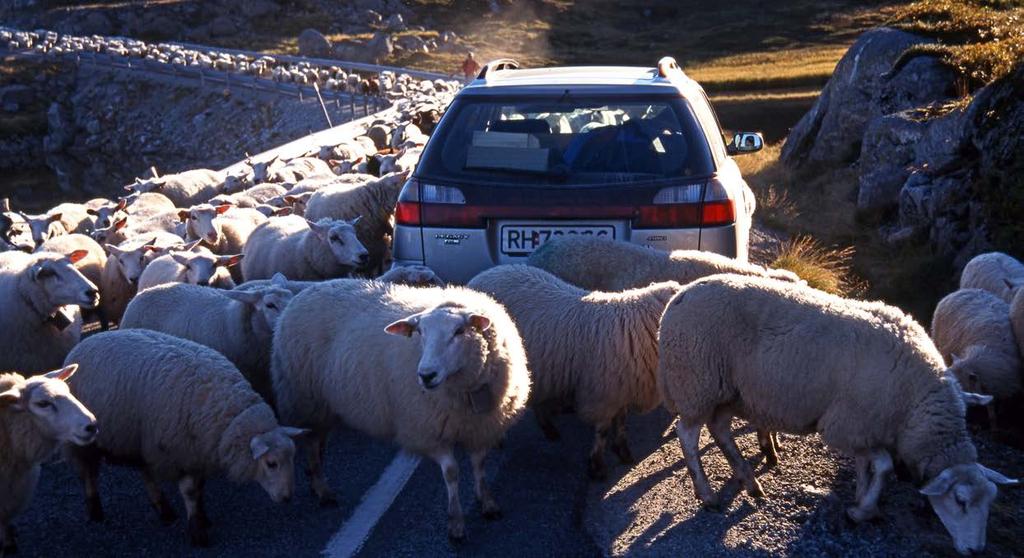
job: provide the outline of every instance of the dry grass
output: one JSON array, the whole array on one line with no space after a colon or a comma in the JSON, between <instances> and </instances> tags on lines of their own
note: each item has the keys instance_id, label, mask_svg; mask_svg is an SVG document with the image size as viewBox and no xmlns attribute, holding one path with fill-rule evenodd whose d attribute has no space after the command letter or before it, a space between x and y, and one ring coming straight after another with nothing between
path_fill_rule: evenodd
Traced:
<instances>
[{"instance_id":1,"label":"dry grass","mask_svg":"<svg viewBox=\"0 0 1024 558\"><path fill-rule=\"evenodd\" d=\"M1024 3L1019 0L990 1L976 0L920 0L897 10L889 24L907 31L937 39L940 43L913 47L904 54L902 62L919 55L935 56L960 74L970 91L1008 74L1024 57Z\"/></svg>"},{"instance_id":2,"label":"dry grass","mask_svg":"<svg viewBox=\"0 0 1024 558\"><path fill-rule=\"evenodd\" d=\"M789 88L813 86L819 88L829 79L838 61L849 46L825 44L811 47L789 49L781 51L763 51L716 58L687 67L687 73L702 84L709 91L726 91L730 90L753 91L766 89Z\"/></svg>"},{"instance_id":3,"label":"dry grass","mask_svg":"<svg viewBox=\"0 0 1024 558\"><path fill-rule=\"evenodd\" d=\"M856 276L852 271L853 247L829 248L822 245L811 236L799 235L781 244L770 265L774 268L792 271L807 282L810 287L841 296L852 297L862 296L867 290L867 283Z\"/></svg>"}]
</instances>

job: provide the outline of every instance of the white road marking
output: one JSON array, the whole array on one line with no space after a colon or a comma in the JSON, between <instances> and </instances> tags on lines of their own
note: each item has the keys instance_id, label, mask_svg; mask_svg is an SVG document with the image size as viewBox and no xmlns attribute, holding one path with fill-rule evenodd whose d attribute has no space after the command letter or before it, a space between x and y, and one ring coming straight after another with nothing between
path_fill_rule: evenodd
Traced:
<instances>
[{"instance_id":1,"label":"white road marking","mask_svg":"<svg viewBox=\"0 0 1024 558\"><path fill-rule=\"evenodd\" d=\"M393 503L415 471L421 460L419 456L400 451L384 471L374 486L369 489L351 516L332 537L321 554L330 558L349 558L355 555L369 537L374 527Z\"/></svg>"}]
</instances>

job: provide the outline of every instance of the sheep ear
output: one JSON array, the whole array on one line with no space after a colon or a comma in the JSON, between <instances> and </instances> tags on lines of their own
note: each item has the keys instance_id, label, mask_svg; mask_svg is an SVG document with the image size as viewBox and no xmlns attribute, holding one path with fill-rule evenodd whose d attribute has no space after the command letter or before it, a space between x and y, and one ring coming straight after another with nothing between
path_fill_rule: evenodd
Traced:
<instances>
[{"instance_id":1,"label":"sheep ear","mask_svg":"<svg viewBox=\"0 0 1024 558\"><path fill-rule=\"evenodd\" d=\"M62 213L56 213L51 215L50 214L47 218L47 223L51 223L62 220Z\"/></svg>"},{"instance_id":2,"label":"sheep ear","mask_svg":"<svg viewBox=\"0 0 1024 558\"><path fill-rule=\"evenodd\" d=\"M189 217L190 211L185 209L182 209L178 211L178 217L180 222L185 222L187 221Z\"/></svg>"},{"instance_id":3,"label":"sheep ear","mask_svg":"<svg viewBox=\"0 0 1024 558\"><path fill-rule=\"evenodd\" d=\"M485 331L490 328L491 324L491 320L484 316L477 314L471 314L469 317L468 322L472 327L481 332Z\"/></svg>"},{"instance_id":4,"label":"sheep ear","mask_svg":"<svg viewBox=\"0 0 1024 558\"><path fill-rule=\"evenodd\" d=\"M118 199L118 203L115 209L115 211L123 211L127 206L127 198L123 197Z\"/></svg>"},{"instance_id":5,"label":"sheep ear","mask_svg":"<svg viewBox=\"0 0 1024 558\"><path fill-rule=\"evenodd\" d=\"M322 240L326 239L329 230L329 226L325 226L307 219L306 221L311 231L312 231Z\"/></svg>"},{"instance_id":6,"label":"sheep ear","mask_svg":"<svg viewBox=\"0 0 1024 558\"><path fill-rule=\"evenodd\" d=\"M113 225L113 230L118 231L126 227L128 218L126 216L117 220Z\"/></svg>"},{"instance_id":7,"label":"sheep ear","mask_svg":"<svg viewBox=\"0 0 1024 558\"><path fill-rule=\"evenodd\" d=\"M188 257L180 253L171 253L170 256L174 261L180 265L184 266L188 265L190 261Z\"/></svg>"},{"instance_id":8,"label":"sheep ear","mask_svg":"<svg viewBox=\"0 0 1024 558\"><path fill-rule=\"evenodd\" d=\"M354 226L357 223L362 219L362 215L360 215L349 221L347 221L348 223L349 224Z\"/></svg>"},{"instance_id":9,"label":"sheep ear","mask_svg":"<svg viewBox=\"0 0 1024 558\"><path fill-rule=\"evenodd\" d=\"M272 276L271 280L271 284L277 286L286 287L288 283L287 277L283 273L277 272Z\"/></svg>"},{"instance_id":10,"label":"sheep ear","mask_svg":"<svg viewBox=\"0 0 1024 558\"><path fill-rule=\"evenodd\" d=\"M263 295L260 292L228 290L223 290L220 294L244 304L253 305L257 304L262 299Z\"/></svg>"},{"instance_id":11,"label":"sheep ear","mask_svg":"<svg viewBox=\"0 0 1024 558\"><path fill-rule=\"evenodd\" d=\"M89 251L83 249L81 250L76 250L70 253L66 258L73 264L74 264L80 261L89 255Z\"/></svg>"},{"instance_id":12,"label":"sheep ear","mask_svg":"<svg viewBox=\"0 0 1024 558\"><path fill-rule=\"evenodd\" d=\"M276 208L271 212L271 216L287 216L293 214L294 210L292 207L285 207L281 208Z\"/></svg>"},{"instance_id":13,"label":"sheep ear","mask_svg":"<svg viewBox=\"0 0 1024 558\"><path fill-rule=\"evenodd\" d=\"M933 479L920 489L920 493L927 496L940 496L946 493L955 481L955 473L951 468L947 468L939 475Z\"/></svg>"},{"instance_id":14,"label":"sheep ear","mask_svg":"<svg viewBox=\"0 0 1024 558\"><path fill-rule=\"evenodd\" d=\"M105 247L107 252L111 255L117 256L124 252L122 249L115 245L111 244L107 244Z\"/></svg>"},{"instance_id":15,"label":"sheep ear","mask_svg":"<svg viewBox=\"0 0 1024 558\"><path fill-rule=\"evenodd\" d=\"M0 408L7 407L17 411L23 411L24 407L21 403L21 397L22 393L19 388L14 387L0 393Z\"/></svg>"},{"instance_id":16,"label":"sheep ear","mask_svg":"<svg viewBox=\"0 0 1024 558\"><path fill-rule=\"evenodd\" d=\"M87 207L86 212L89 215L96 216L100 215L98 211L92 208L88 208Z\"/></svg>"},{"instance_id":17,"label":"sheep ear","mask_svg":"<svg viewBox=\"0 0 1024 558\"><path fill-rule=\"evenodd\" d=\"M258 436L251 438L250 445L250 449L254 460L257 460L270 450L269 446Z\"/></svg>"},{"instance_id":18,"label":"sheep ear","mask_svg":"<svg viewBox=\"0 0 1024 558\"><path fill-rule=\"evenodd\" d=\"M62 368L45 374L46 377L50 379L54 379L66 382L78 370L79 366L77 363L71 363Z\"/></svg>"},{"instance_id":19,"label":"sheep ear","mask_svg":"<svg viewBox=\"0 0 1024 558\"><path fill-rule=\"evenodd\" d=\"M242 259L244 255L242 254L237 254L235 255L229 255L221 256L217 258L217 266L229 267L237 265Z\"/></svg>"},{"instance_id":20,"label":"sheep ear","mask_svg":"<svg viewBox=\"0 0 1024 558\"><path fill-rule=\"evenodd\" d=\"M385 332L393 335L411 337L413 332L417 330L418 320L417 316L413 316L402 320L397 321L385 327Z\"/></svg>"},{"instance_id":21,"label":"sheep ear","mask_svg":"<svg viewBox=\"0 0 1024 558\"><path fill-rule=\"evenodd\" d=\"M311 430L303 428L298 428L285 426L281 426L280 429L282 433L291 438L296 438L304 436L310 433Z\"/></svg>"},{"instance_id":22,"label":"sheep ear","mask_svg":"<svg viewBox=\"0 0 1024 558\"><path fill-rule=\"evenodd\" d=\"M987 405L993 401L993 397L989 395L985 395L964 391L966 392L962 392L962 397L965 404L969 406L980 406Z\"/></svg>"},{"instance_id":23,"label":"sheep ear","mask_svg":"<svg viewBox=\"0 0 1024 558\"><path fill-rule=\"evenodd\" d=\"M1014 486L1019 484L1019 480L1010 478L998 472L984 466L979 463L977 466L988 480L996 484Z\"/></svg>"},{"instance_id":24,"label":"sheep ear","mask_svg":"<svg viewBox=\"0 0 1024 558\"><path fill-rule=\"evenodd\" d=\"M218 214L222 214L232 208L232 205L226 203L221 205L216 208L216 211Z\"/></svg>"}]
</instances>

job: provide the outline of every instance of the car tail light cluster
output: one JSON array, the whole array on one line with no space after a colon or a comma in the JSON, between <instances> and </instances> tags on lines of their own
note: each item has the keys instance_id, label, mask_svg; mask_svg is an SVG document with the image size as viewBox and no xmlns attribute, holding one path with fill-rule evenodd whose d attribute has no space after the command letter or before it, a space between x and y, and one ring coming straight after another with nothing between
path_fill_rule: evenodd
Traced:
<instances>
[{"instance_id":1,"label":"car tail light cluster","mask_svg":"<svg viewBox=\"0 0 1024 558\"><path fill-rule=\"evenodd\" d=\"M706 182L667 187L660 190L654 197L652 205L639 206L634 228L675 228L720 226L735 222L735 206L727 191L720 181L713 179Z\"/></svg>"},{"instance_id":2,"label":"car tail light cluster","mask_svg":"<svg viewBox=\"0 0 1024 558\"><path fill-rule=\"evenodd\" d=\"M411 178L403 188L399 196L395 212L396 223L402 225L423 226L474 227L479 223L479 215L466 206L466 201L462 191L454 187L423 183Z\"/></svg>"}]
</instances>

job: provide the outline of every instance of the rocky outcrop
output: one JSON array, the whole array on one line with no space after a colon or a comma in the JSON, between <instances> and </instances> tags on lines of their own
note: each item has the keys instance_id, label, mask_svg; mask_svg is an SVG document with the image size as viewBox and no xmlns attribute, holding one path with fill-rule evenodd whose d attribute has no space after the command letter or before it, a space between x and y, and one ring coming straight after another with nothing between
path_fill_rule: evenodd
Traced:
<instances>
[{"instance_id":1,"label":"rocky outcrop","mask_svg":"<svg viewBox=\"0 0 1024 558\"><path fill-rule=\"evenodd\" d=\"M853 166L859 172L857 207L867 222L878 223L890 243L926 242L936 254L950 258L958 268L979 252L997 249L1021 255L1024 250L1024 147L1024 62L1012 74L979 90L967 107L948 104L956 75L932 56L917 56L893 66L906 48L926 41L903 32L881 29L865 33L844 56L815 106L794 128L783 150L782 161L792 168Z\"/></svg>"},{"instance_id":2,"label":"rocky outcrop","mask_svg":"<svg viewBox=\"0 0 1024 558\"><path fill-rule=\"evenodd\" d=\"M816 103L792 130L782 152L782 161L792 167L808 165L838 165L851 163L860 157L862 139L872 120L890 114L948 98L952 92L953 74L932 58L917 58L893 73L893 67L903 52L914 45L932 42L927 39L893 29L879 28L863 34L840 61Z\"/></svg>"},{"instance_id":3,"label":"rocky outcrop","mask_svg":"<svg viewBox=\"0 0 1024 558\"><path fill-rule=\"evenodd\" d=\"M330 41L321 33L314 29L309 28L302 31L299 35L297 41L300 55L314 57L324 57L331 55L332 46Z\"/></svg>"}]
</instances>

